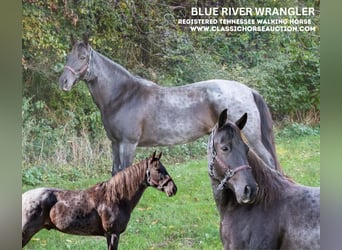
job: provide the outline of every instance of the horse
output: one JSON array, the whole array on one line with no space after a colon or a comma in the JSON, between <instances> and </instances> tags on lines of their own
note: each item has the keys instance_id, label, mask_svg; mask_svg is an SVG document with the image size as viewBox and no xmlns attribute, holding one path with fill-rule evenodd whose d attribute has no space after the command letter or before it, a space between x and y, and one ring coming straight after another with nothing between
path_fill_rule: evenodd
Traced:
<instances>
[{"instance_id":1,"label":"horse","mask_svg":"<svg viewBox=\"0 0 342 250\"><path fill-rule=\"evenodd\" d=\"M245 129L245 133L253 148L270 166L276 169L280 169L275 150L272 120L271 114L266 103L260 94L243 84L235 81L216 79L199 82L176 87L162 87L150 81L133 75L123 67L93 49L89 43L89 37L85 34L82 41L77 41L72 35L71 40L72 48L68 55L64 69L59 79L59 87L64 91L70 91L77 82L83 80L87 85L93 100L99 109L106 134L111 141L113 158L112 175L130 165L133 160L137 146L168 146L190 142L210 133L218 117L220 111L229 107L229 116L232 120L237 118L237 114L243 111L249 113L249 121Z\"/></svg>"},{"instance_id":2,"label":"horse","mask_svg":"<svg viewBox=\"0 0 342 250\"><path fill-rule=\"evenodd\" d=\"M220 215L220 237L225 250L234 249L320 249L320 188L300 185L282 173L269 167L248 145L246 139L241 132L247 121L247 114L242 115L235 123L227 121L227 114L225 109L220 115L217 123L208 139L208 170L215 202Z\"/></svg>"},{"instance_id":3,"label":"horse","mask_svg":"<svg viewBox=\"0 0 342 250\"><path fill-rule=\"evenodd\" d=\"M155 151L152 156L129 167L112 177L108 181L100 183L85 190L78 191L44 187L33 189L22 194L22 247L24 247L37 232L44 228L49 230L54 229L64 233L80 235L106 236L108 249L112 250L118 248L120 234L124 232L130 219L130 215L142 196L147 187L151 186L161 191L165 192L167 196L172 196L176 194L177 188L174 182L163 165L160 161L161 152L157 157Z\"/></svg>"}]
</instances>

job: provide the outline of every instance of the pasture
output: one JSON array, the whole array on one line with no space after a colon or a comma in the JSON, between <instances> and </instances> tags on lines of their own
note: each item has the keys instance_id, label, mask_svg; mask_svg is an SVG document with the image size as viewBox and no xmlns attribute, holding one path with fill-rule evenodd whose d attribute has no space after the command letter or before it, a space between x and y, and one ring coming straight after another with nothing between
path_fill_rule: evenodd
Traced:
<instances>
[{"instance_id":1,"label":"pasture","mask_svg":"<svg viewBox=\"0 0 342 250\"><path fill-rule=\"evenodd\" d=\"M177 185L179 191L175 197L168 198L162 193L150 188L145 192L140 202L134 210L126 231L121 235L119 249L223 249L219 237L219 216L211 192L207 170L206 151L202 155L179 163L171 159L163 162L165 166ZM320 186L320 140L319 131L314 132L305 130L300 135L284 130L278 132L276 138L277 155L286 174L292 177L295 181L307 185ZM23 183L23 192L34 187L43 186L60 187L66 189L83 189L109 178L110 162L102 168L108 168L99 175L91 175L77 174L77 169L72 171L67 167L62 167L58 170L47 167L45 171L41 173L40 181L30 185ZM28 249L106 249L106 241L104 237L85 237L68 235L54 231L43 230L34 236L26 247ZM150 152L152 149L139 150L139 154L146 151ZM150 153L144 153L145 157ZM165 155L168 151L163 150Z\"/></svg>"}]
</instances>

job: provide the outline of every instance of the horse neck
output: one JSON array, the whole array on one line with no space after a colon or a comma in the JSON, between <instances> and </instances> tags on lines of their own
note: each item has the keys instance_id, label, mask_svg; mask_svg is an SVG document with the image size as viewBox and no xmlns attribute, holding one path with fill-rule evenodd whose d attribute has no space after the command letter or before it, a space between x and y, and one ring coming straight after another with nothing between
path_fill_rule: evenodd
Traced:
<instances>
[{"instance_id":1,"label":"horse neck","mask_svg":"<svg viewBox=\"0 0 342 250\"><path fill-rule=\"evenodd\" d=\"M138 83L133 75L120 65L112 61L108 58L98 52L93 50L92 53L93 53L92 60L90 63L90 75L89 80L86 80L89 90L92 96L94 101L101 110L105 106L113 101L129 90L133 89L138 86L137 82Z\"/></svg>"},{"instance_id":2,"label":"horse neck","mask_svg":"<svg viewBox=\"0 0 342 250\"><path fill-rule=\"evenodd\" d=\"M104 194L105 199L108 204L129 204L132 210L136 206L140 199L143 193L147 187L146 181L147 161L148 160L144 160L123 170L119 172L103 185L105 189L100 193Z\"/></svg>"},{"instance_id":3,"label":"horse neck","mask_svg":"<svg viewBox=\"0 0 342 250\"><path fill-rule=\"evenodd\" d=\"M212 188L215 202L220 214L221 218L225 215L226 211L230 211L236 208L237 208L238 204L236 200L236 198L233 192L229 189L217 190L217 188L219 184L220 183L215 180L211 179L212 184Z\"/></svg>"}]
</instances>

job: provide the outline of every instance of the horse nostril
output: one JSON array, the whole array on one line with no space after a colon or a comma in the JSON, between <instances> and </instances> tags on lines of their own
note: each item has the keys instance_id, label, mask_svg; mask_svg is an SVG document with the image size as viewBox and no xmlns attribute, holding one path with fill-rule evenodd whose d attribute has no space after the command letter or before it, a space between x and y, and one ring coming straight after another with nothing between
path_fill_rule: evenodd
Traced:
<instances>
[{"instance_id":1,"label":"horse nostril","mask_svg":"<svg viewBox=\"0 0 342 250\"><path fill-rule=\"evenodd\" d=\"M245 196L249 197L251 194L251 187L247 185L246 184L244 191Z\"/></svg>"}]
</instances>

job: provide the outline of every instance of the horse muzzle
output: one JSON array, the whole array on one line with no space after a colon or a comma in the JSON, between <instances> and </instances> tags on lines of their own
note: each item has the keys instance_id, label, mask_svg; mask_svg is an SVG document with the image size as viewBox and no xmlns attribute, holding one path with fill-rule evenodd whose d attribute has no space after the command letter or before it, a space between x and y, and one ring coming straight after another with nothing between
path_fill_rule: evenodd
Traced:
<instances>
[{"instance_id":1,"label":"horse muzzle","mask_svg":"<svg viewBox=\"0 0 342 250\"><path fill-rule=\"evenodd\" d=\"M69 66L65 66L62 74L59 79L59 84L60 88L64 91L70 91L75 84L80 80L80 72L77 72L70 67Z\"/></svg>"},{"instance_id":2,"label":"horse muzzle","mask_svg":"<svg viewBox=\"0 0 342 250\"><path fill-rule=\"evenodd\" d=\"M63 73L59 79L59 85L60 89L62 89L64 91L70 91L75 83L76 83L76 79L77 80L74 76L68 77L68 75L67 73ZM71 79L72 78L74 79Z\"/></svg>"},{"instance_id":3,"label":"horse muzzle","mask_svg":"<svg viewBox=\"0 0 342 250\"><path fill-rule=\"evenodd\" d=\"M258 185L257 184L255 185L248 185L244 186L242 190L236 190L235 193L237 201L240 204L252 204L255 202L259 189Z\"/></svg>"},{"instance_id":4,"label":"horse muzzle","mask_svg":"<svg viewBox=\"0 0 342 250\"><path fill-rule=\"evenodd\" d=\"M170 178L163 184L165 185L161 186L161 189L165 192L168 197L174 196L177 192L177 187L171 178Z\"/></svg>"}]
</instances>

